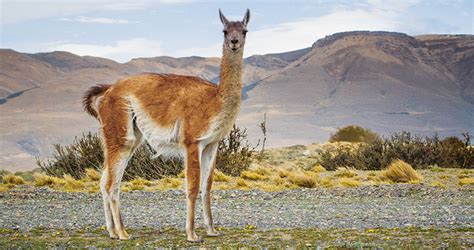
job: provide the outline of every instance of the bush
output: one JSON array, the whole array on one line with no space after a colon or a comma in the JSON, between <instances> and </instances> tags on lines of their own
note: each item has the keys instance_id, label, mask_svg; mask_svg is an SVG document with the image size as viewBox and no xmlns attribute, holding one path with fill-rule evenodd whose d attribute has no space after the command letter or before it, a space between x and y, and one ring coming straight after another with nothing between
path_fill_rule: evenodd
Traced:
<instances>
[{"instance_id":1,"label":"bush","mask_svg":"<svg viewBox=\"0 0 474 250\"><path fill-rule=\"evenodd\" d=\"M247 139L246 129L242 130L238 127L234 125L229 135L221 141L219 143L218 147L218 151L216 163L216 168L225 174L232 176L238 176L244 171L248 169L252 160L251 158L255 151L255 149L258 145L252 147L249 143Z\"/></svg>"},{"instance_id":2,"label":"bush","mask_svg":"<svg viewBox=\"0 0 474 250\"><path fill-rule=\"evenodd\" d=\"M427 168L434 165L442 167L470 168L474 168L474 149L471 144L469 134L463 134L464 140L449 138L441 141L436 135L432 137L422 137L406 132L392 134L389 138L378 138L371 142L361 144L353 150L345 147L340 147L333 151L327 150L322 152L319 163L328 170L333 170L343 167L350 167L362 170L380 170L386 167L395 159L400 159L417 168Z\"/></svg>"},{"instance_id":3,"label":"bush","mask_svg":"<svg viewBox=\"0 0 474 250\"><path fill-rule=\"evenodd\" d=\"M104 159L100 136L90 132L80 137L76 137L74 141L71 145L65 146L58 144L54 145L53 160L43 160L37 159L37 164L44 173L51 176L62 177L65 175L69 175L76 179L81 179L87 177L94 179L99 178L99 174L93 171L101 170ZM175 176L183 171L183 164L181 159L171 158L155 157L146 143L138 148L129 162L123 177L123 181L129 181L140 177L149 180L162 178L166 176ZM219 143L217 158L217 169L226 174L236 176L249 167L254 148L251 148L246 138L246 131L234 126L229 136Z\"/></svg>"},{"instance_id":4,"label":"bush","mask_svg":"<svg viewBox=\"0 0 474 250\"><path fill-rule=\"evenodd\" d=\"M329 141L332 142L339 142L343 141L348 142L361 142L368 143L373 141L377 139L378 135L370 130L354 125L350 125L339 129L336 133L331 135Z\"/></svg>"}]
</instances>

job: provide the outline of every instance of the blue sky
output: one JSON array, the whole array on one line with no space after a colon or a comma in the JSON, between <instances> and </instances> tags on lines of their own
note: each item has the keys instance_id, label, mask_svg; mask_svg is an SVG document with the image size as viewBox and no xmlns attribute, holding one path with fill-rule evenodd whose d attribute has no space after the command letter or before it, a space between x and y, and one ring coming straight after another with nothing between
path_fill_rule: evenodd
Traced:
<instances>
[{"instance_id":1,"label":"blue sky","mask_svg":"<svg viewBox=\"0 0 474 250\"><path fill-rule=\"evenodd\" d=\"M228 19L241 20L247 7L251 12L245 55L262 54L289 51L307 47L320 38L338 32L356 30L381 30L402 32L411 35L434 33L451 34L473 34L474 13L472 0L433 0L429 1L413 0L377 0L355 1L342 0L326 1L319 0L307 1L270 1L266 0L242 1L142 0L129 1L117 0L0 0L0 47L13 49L23 52L44 52L58 50L68 51L76 54L105 57L124 63L132 58L166 55L178 57L195 55L202 56L221 56L222 28L218 16L218 9L221 8Z\"/></svg>"}]
</instances>

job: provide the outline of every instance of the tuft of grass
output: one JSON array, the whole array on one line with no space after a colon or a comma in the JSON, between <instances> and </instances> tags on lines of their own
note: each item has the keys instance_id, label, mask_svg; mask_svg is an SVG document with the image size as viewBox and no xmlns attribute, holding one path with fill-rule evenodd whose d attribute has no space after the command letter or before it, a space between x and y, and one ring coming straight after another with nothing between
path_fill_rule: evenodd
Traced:
<instances>
[{"instance_id":1,"label":"tuft of grass","mask_svg":"<svg viewBox=\"0 0 474 250\"><path fill-rule=\"evenodd\" d=\"M264 168L260 167L261 168L258 168L254 170L253 171L253 172L263 176L266 176L271 175L271 172L268 170Z\"/></svg>"},{"instance_id":2,"label":"tuft of grass","mask_svg":"<svg viewBox=\"0 0 474 250\"><path fill-rule=\"evenodd\" d=\"M265 176L252 171L243 171L241 175L242 178L250 180L267 180L270 178L267 176Z\"/></svg>"},{"instance_id":3,"label":"tuft of grass","mask_svg":"<svg viewBox=\"0 0 474 250\"><path fill-rule=\"evenodd\" d=\"M451 177L448 175L442 175L438 177L441 179L448 179Z\"/></svg>"},{"instance_id":4,"label":"tuft of grass","mask_svg":"<svg viewBox=\"0 0 474 250\"><path fill-rule=\"evenodd\" d=\"M271 178L270 181L273 185L279 186L284 184L286 182L285 179L284 179L279 176L275 176Z\"/></svg>"},{"instance_id":5,"label":"tuft of grass","mask_svg":"<svg viewBox=\"0 0 474 250\"><path fill-rule=\"evenodd\" d=\"M128 187L132 190L142 190L146 187L144 186L151 186L152 182L148 180L146 180L140 177L138 177L129 182L129 186Z\"/></svg>"},{"instance_id":6,"label":"tuft of grass","mask_svg":"<svg viewBox=\"0 0 474 250\"><path fill-rule=\"evenodd\" d=\"M9 173L4 175L3 175L2 179L4 184L8 184L19 185L25 184L25 180L22 177L14 175L14 174Z\"/></svg>"},{"instance_id":7,"label":"tuft of grass","mask_svg":"<svg viewBox=\"0 0 474 250\"><path fill-rule=\"evenodd\" d=\"M0 192L2 192L6 191L10 189L7 185L1 184L0 185Z\"/></svg>"},{"instance_id":8,"label":"tuft of grass","mask_svg":"<svg viewBox=\"0 0 474 250\"><path fill-rule=\"evenodd\" d=\"M181 187L183 184L183 180L179 178L175 178L167 177L158 181L157 188L161 190L171 189L175 189Z\"/></svg>"},{"instance_id":9,"label":"tuft of grass","mask_svg":"<svg viewBox=\"0 0 474 250\"><path fill-rule=\"evenodd\" d=\"M387 179L394 182L401 183L409 183L418 182L418 183L423 180L423 177L417 172L412 168L412 166L405 162L401 160L394 160L388 167L388 168L381 172L380 177L382 180Z\"/></svg>"},{"instance_id":10,"label":"tuft of grass","mask_svg":"<svg viewBox=\"0 0 474 250\"><path fill-rule=\"evenodd\" d=\"M334 187L334 182L333 184L332 178L326 177L324 178L323 178L319 181L319 185L326 188L330 188Z\"/></svg>"},{"instance_id":11,"label":"tuft of grass","mask_svg":"<svg viewBox=\"0 0 474 250\"><path fill-rule=\"evenodd\" d=\"M231 178L220 171L218 170L214 170L213 179L214 181L219 182L229 182Z\"/></svg>"},{"instance_id":12,"label":"tuft of grass","mask_svg":"<svg viewBox=\"0 0 474 250\"><path fill-rule=\"evenodd\" d=\"M237 178L236 185L237 187L244 188L248 188L249 186L246 180L242 178Z\"/></svg>"},{"instance_id":13,"label":"tuft of grass","mask_svg":"<svg viewBox=\"0 0 474 250\"><path fill-rule=\"evenodd\" d=\"M356 174L355 171L345 168L338 168L335 173L334 176L338 177L342 177L351 178L357 176L357 172Z\"/></svg>"},{"instance_id":14,"label":"tuft of grass","mask_svg":"<svg viewBox=\"0 0 474 250\"><path fill-rule=\"evenodd\" d=\"M63 180L60 178L47 175L39 173L36 173L32 176L34 176L35 186L50 186L50 187L59 185L64 184L64 180Z\"/></svg>"},{"instance_id":15,"label":"tuft of grass","mask_svg":"<svg viewBox=\"0 0 474 250\"><path fill-rule=\"evenodd\" d=\"M443 183L439 181L435 181L431 183L431 186L440 188L445 189L446 189L446 185Z\"/></svg>"},{"instance_id":16,"label":"tuft of grass","mask_svg":"<svg viewBox=\"0 0 474 250\"><path fill-rule=\"evenodd\" d=\"M313 172L318 173L322 172L326 172L326 170L322 165L318 164L316 164L312 169Z\"/></svg>"},{"instance_id":17,"label":"tuft of grass","mask_svg":"<svg viewBox=\"0 0 474 250\"><path fill-rule=\"evenodd\" d=\"M90 168L86 168L88 169L85 169L86 178L89 180L94 181L99 181L101 178L101 173L99 173L96 169Z\"/></svg>"},{"instance_id":18,"label":"tuft of grass","mask_svg":"<svg viewBox=\"0 0 474 250\"><path fill-rule=\"evenodd\" d=\"M445 169L442 168L436 165L434 165L430 167L430 171L433 172L445 172Z\"/></svg>"},{"instance_id":19,"label":"tuft of grass","mask_svg":"<svg viewBox=\"0 0 474 250\"><path fill-rule=\"evenodd\" d=\"M289 181L297 186L301 187L312 188L316 187L317 183L317 179L316 176L306 173L298 172L296 173L291 173L288 177Z\"/></svg>"},{"instance_id":20,"label":"tuft of grass","mask_svg":"<svg viewBox=\"0 0 474 250\"><path fill-rule=\"evenodd\" d=\"M465 185L469 185L474 184L474 178L464 178L459 180L459 185L461 186Z\"/></svg>"},{"instance_id":21,"label":"tuft of grass","mask_svg":"<svg viewBox=\"0 0 474 250\"><path fill-rule=\"evenodd\" d=\"M280 178L285 178L289 176L290 175L290 171L289 171L282 169L278 171L278 174Z\"/></svg>"},{"instance_id":22,"label":"tuft of grass","mask_svg":"<svg viewBox=\"0 0 474 250\"><path fill-rule=\"evenodd\" d=\"M358 180L350 178L344 177L343 177L338 180L339 185L343 186L344 187L357 187L361 185L362 183Z\"/></svg>"},{"instance_id":23,"label":"tuft of grass","mask_svg":"<svg viewBox=\"0 0 474 250\"><path fill-rule=\"evenodd\" d=\"M64 189L69 192L78 192L83 191L84 187L84 181L74 179L71 175L65 174L63 177L64 181L65 181L64 185Z\"/></svg>"}]
</instances>

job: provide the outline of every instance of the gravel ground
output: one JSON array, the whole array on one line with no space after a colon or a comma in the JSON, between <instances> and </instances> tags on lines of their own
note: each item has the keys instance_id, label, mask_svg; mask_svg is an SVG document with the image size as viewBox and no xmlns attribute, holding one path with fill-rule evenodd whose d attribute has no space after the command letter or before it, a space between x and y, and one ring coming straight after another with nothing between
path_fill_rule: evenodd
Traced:
<instances>
[{"instance_id":1,"label":"gravel ground","mask_svg":"<svg viewBox=\"0 0 474 250\"><path fill-rule=\"evenodd\" d=\"M458 189L447 190L421 185L386 185L377 187L371 186L355 188L317 189L304 189L269 193L260 191L213 190L213 206L215 225L228 228L242 228L249 224L259 229L312 228L346 228L355 229L407 227L411 226L424 228L433 227L456 228L474 228L474 190L471 186ZM99 227L105 224L100 194L72 193L59 192L44 188L25 187L0 193L0 228L26 230L41 227L64 229L78 229L86 227ZM121 194L121 200L125 223L128 228L157 228L171 227L183 229L185 221L185 194L180 189L162 192L147 192L137 191ZM197 221L198 225L202 225L202 217L199 211Z\"/></svg>"}]
</instances>

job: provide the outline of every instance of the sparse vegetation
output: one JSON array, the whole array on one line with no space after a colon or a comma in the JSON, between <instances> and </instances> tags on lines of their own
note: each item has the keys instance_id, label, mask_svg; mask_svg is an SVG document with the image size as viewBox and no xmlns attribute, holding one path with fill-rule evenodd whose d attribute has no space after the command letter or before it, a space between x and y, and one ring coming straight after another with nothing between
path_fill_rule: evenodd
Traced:
<instances>
[{"instance_id":1,"label":"sparse vegetation","mask_svg":"<svg viewBox=\"0 0 474 250\"><path fill-rule=\"evenodd\" d=\"M463 178L459 180L459 185L463 186L464 185L469 185L474 184L474 178Z\"/></svg>"},{"instance_id":2,"label":"sparse vegetation","mask_svg":"<svg viewBox=\"0 0 474 250\"><path fill-rule=\"evenodd\" d=\"M317 176L316 176L313 174L306 172L294 172L296 173L291 173L288 177L288 179L289 181L297 186L301 187L310 188L314 188L317 184Z\"/></svg>"},{"instance_id":3,"label":"sparse vegetation","mask_svg":"<svg viewBox=\"0 0 474 250\"><path fill-rule=\"evenodd\" d=\"M401 160L396 160L391 163L387 169L381 172L380 177L383 180L389 180L393 182L400 183L415 183L419 182L423 180L423 177L413 169L411 165Z\"/></svg>"},{"instance_id":4,"label":"sparse vegetation","mask_svg":"<svg viewBox=\"0 0 474 250\"><path fill-rule=\"evenodd\" d=\"M356 174L354 170L353 170L345 168L338 168L335 173L334 176L338 177L342 177L351 178L357 176L357 172Z\"/></svg>"},{"instance_id":5,"label":"sparse vegetation","mask_svg":"<svg viewBox=\"0 0 474 250\"><path fill-rule=\"evenodd\" d=\"M402 160L417 168L427 168L430 166L435 166L454 168L474 168L474 148L471 144L470 135L466 133L464 135L464 140L449 138L441 141L437 136L429 137L422 137L406 132L394 133L390 138L378 138L368 143L362 143L353 147L339 147L334 150L327 150L321 153L319 163L328 170L334 170L340 167L350 167L362 170L380 170L386 168L393 160L398 159Z\"/></svg>"},{"instance_id":6,"label":"sparse vegetation","mask_svg":"<svg viewBox=\"0 0 474 250\"><path fill-rule=\"evenodd\" d=\"M372 142L378 138L378 135L372 131L368 129L363 128L359 126L354 125L350 125L339 129L336 133L331 135L329 141L332 142L339 142L343 141L348 142L359 142L368 143Z\"/></svg>"},{"instance_id":7,"label":"sparse vegetation","mask_svg":"<svg viewBox=\"0 0 474 250\"><path fill-rule=\"evenodd\" d=\"M25 180L20 176L14 175L16 174L9 173L4 175L3 174L2 179L3 183L5 184L20 185L25 184Z\"/></svg>"},{"instance_id":8,"label":"sparse vegetation","mask_svg":"<svg viewBox=\"0 0 474 250\"><path fill-rule=\"evenodd\" d=\"M99 136L90 132L80 137L76 137L72 144L68 146L63 146L59 144L54 144L53 160L37 160L38 165L44 173L51 176L60 177L66 174L71 176L76 179L81 179L86 177L97 180L100 176L99 171L102 167L103 161L103 153ZM183 165L181 159L166 159L162 157L154 157L153 153L146 143L136 150L128 165L124 174L123 180L128 181L139 177L150 180L162 178L168 176L175 176L181 173L183 169ZM237 176L243 171L247 169L251 162L251 157L254 151L254 147L251 147L246 138L246 131L234 126L229 135L224 140L219 143L219 148L217 158L217 169L228 175Z\"/></svg>"},{"instance_id":9,"label":"sparse vegetation","mask_svg":"<svg viewBox=\"0 0 474 250\"><path fill-rule=\"evenodd\" d=\"M322 172L326 172L326 170L322 165L318 164L316 164L312 169L313 172L318 173Z\"/></svg>"},{"instance_id":10,"label":"sparse vegetation","mask_svg":"<svg viewBox=\"0 0 474 250\"><path fill-rule=\"evenodd\" d=\"M246 129L242 130L238 127L234 125L233 128L227 137L223 140L219 142L217 159L216 160L216 168L222 172L228 175L233 176L238 176L244 171L248 169L252 160L251 158L255 151L255 149L258 145L252 147L247 139Z\"/></svg>"},{"instance_id":11,"label":"sparse vegetation","mask_svg":"<svg viewBox=\"0 0 474 250\"><path fill-rule=\"evenodd\" d=\"M444 189L446 188L446 185L443 183L439 181L435 181L431 183L431 186L438 187Z\"/></svg>"},{"instance_id":12,"label":"sparse vegetation","mask_svg":"<svg viewBox=\"0 0 474 250\"><path fill-rule=\"evenodd\" d=\"M338 179L339 184L344 187L357 187L361 185L362 183L358 180L350 178L345 177Z\"/></svg>"}]
</instances>

